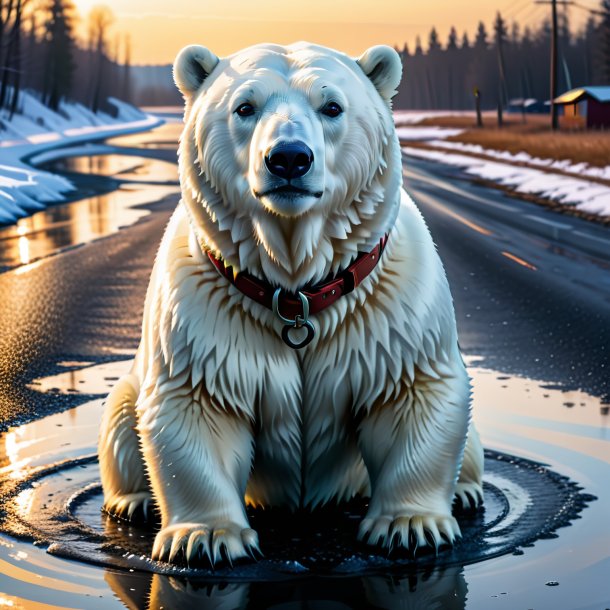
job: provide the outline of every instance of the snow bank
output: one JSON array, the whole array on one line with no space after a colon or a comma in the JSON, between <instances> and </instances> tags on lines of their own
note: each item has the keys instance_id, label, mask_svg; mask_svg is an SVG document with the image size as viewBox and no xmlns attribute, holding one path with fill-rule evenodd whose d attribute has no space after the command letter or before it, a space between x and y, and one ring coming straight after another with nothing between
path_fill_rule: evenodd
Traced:
<instances>
[{"instance_id":1,"label":"snow bank","mask_svg":"<svg viewBox=\"0 0 610 610\"><path fill-rule=\"evenodd\" d=\"M396 130L399 140L403 141L407 140L418 141L425 141L442 142L441 138L447 138L461 134L465 130L456 128L446 128L434 126L420 126L406 127L397 127Z\"/></svg>"},{"instance_id":2,"label":"snow bank","mask_svg":"<svg viewBox=\"0 0 610 610\"><path fill-rule=\"evenodd\" d=\"M116 117L103 113L94 113L78 103L64 102L56 113L44 106L33 94L23 93L21 98L20 113L9 120L8 113L0 110L0 224L12 223L54 203L64 201L67 194L74 190L74 186L66 179L31 167L27 162L33 155L51 149L108 137L150 129L161 124L163 120L144 113L130 105L112 97L107 101L116 108Z\"/></svg>"},{"instance_id":3,"label":"snow bank","mask_svg":"<svg viewBox=\"0 0 610 610\"><path fill-rule=\"evenodd\" d=\"M440 139L429 141L429 144L437 148L442 148L457 151L483 155L494 158L510 162L519 162L575 174L581 176L610 180L610 166L600 167L591 166L586 163L575 163L568 159L559 160L544 158L533 157L524 151L517 153L484 148L480 145L460 142L448 142ZM449 137L445 135L442 137Z\"/></svg>"},{"instance_id":4,"label":"snow bank","mask_svg":"<svg viewBox=\"0 0 610 610\"><path fill-rule=\"evenodd\" d=\"M393 110L394 121L397 126L411 125L419 123L424 120L429 118L465 116L466 117L473 117L473 123L476 116L473 111L450 111L446 110L432 111Z\"/></svg>"},{"instance_id":5,"label":"snow bank","mask_svg":"<svg viewBox=\"0 0 610 610\"><path fill-rule=\"evenodd\" d=\"M403 151L410 156L440 162L461 168L468 174L512 188L517 192L531 194L563 204L572 206L581 211L605 217L610 215L610 187L580 179L546 172L537 169L521 167L448 152L407 147L403 147Z\"/></svg>"}]
</instances>

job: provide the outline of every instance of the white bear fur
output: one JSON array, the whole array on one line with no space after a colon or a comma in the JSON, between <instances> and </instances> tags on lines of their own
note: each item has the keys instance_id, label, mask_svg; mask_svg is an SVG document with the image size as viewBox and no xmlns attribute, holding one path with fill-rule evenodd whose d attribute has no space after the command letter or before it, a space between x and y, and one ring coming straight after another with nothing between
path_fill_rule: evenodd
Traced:
<instances>
[{"instance_id":1,"label":"white bear fur","mask_svg":"<svg viewBox=\"0 0 610 610\"><path fill-rule=\"evenodd\" d=\"M292 46L258 45L221 60L203 47L186 47L175 62L175 80L186 98L185 125L179 148L182 200L167 227L155 263L145 303L142 337L131 374L120 380L108 398L100 435L99 454L106 511L127 518L153 502L161 516L161 528L155 539L152 558L172 561L204 554L212 561L250 556L258 547L258 534L250 528L244 505L312 507L362 494L372 496L359 536L370 544L409 547L453 542L460 530L451 510L456 493L465 505L482 503L482 446L470 422L470 382L458 347L453 304L443 267L421 214L403 189L400 151L389 104L400 79L400 59L390 47L373 47L357 60L320 46L300 42ZM281 339L282 322L270 311L244 295L218 273L201 250L210 249L237 270L243 270L290 291L345 269L360 251L370 251L388 230L390 239L377 267L355 290L312 318L317 331L311 344L293 351ZM290 138L305 141L314 152L314 163L302 184L324 194L291 201L257 197L254 192L269 179L262 158L273 142ZM319 111L330 98L345 110L338 118L329 118ZM241 119L233 110L245 100L256 108L255 116Z\"/></svg>"}]
</instances>

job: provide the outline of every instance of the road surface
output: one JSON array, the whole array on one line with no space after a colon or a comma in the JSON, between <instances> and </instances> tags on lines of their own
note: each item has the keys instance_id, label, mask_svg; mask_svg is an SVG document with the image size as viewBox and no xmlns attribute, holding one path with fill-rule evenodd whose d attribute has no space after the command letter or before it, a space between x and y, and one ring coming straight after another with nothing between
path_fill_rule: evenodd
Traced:
<instances>
[{"instance_id":1,"label":"road surface","mask_svg":"<svg viewBox=\"0 0 610 610\"><path fill-rule=\"evenodd\" d=\"M546 381L568 389L582 389L610 402L610 229L512 198L496 190L479 186L461 178L459 172L451 167L405 158L405 185L424 215L436 242L450 281L456 310L460 342L465 353L481 357L485 366Z\"/></svg>"},{"instance_id":2,"label":"road surface","mask_svg":"<svg viewBox=\"0 0 610 610\"><path fill-rule=\"evenodd\" d=\"M538 379L569 389L579 388L610 402L609 348L610 344L610 240L608 229L552 212L462 180L453 168L406 158L404 171L406 187L424 214L444 262L454 297L461 346L465 354L479 357L485 366ZM107 196L89 200L86 215L72 203L43 213L26 232L0 234L0 257L10 269L0 274L0 424L5 427L84 400L82 396L60 398L32 391L31 381L52 373L60 361L112 359L133 351L137 345L145 290L154 258L165 224L178 200L177 189L154 201L159 182L158 161L142 160L133 172L113 156L107 158L108 172L98 165L75 163L77 170L90 172L81 180L84 188L91 188L91 175L115 172L112 186L123 183L154 200L142 205L151 213L118 232L90 241L90 232L82 233L82 225L104 225L109 214ZM167 160L172 158L171 141L177 134L177 127L169 125L157 135L125 137L130 155L142 144L145 155ZM582 236L583 249L548 238L560 226ZM29 250L41 252L42 260L19 266L24 239ZM607 246L607 260L587 253L591 244ZM127 199L134 194L124 189L113 195ZM171 185L172 165L163 183ZM96 178L100 183L110 178Z\"/></svg>"},{"instance_id":3,"label":"road surface","mask_svg":"<svg viewBox=\"0 0 610 610\"><path fill-rule=\"evenodd\" d=\"M317 581L316 586L259 584L185 592L181 601L214 608L213 596L236 595L241 599L276 598L277 607L292 607L299 600L324 600L337 609L366 594L379 608L409 607L486 608L602 608L610 606L607 507L610 497L610 436L607 432L610 391L608 352L610 333L610 240L607 229L535 206L463 180L455 169L406 157L404 165L405 186L424 214L445 264L455 303L460 341L475 382L475 418L486 446L541 462L583 484L585 491L599 497L558 539L538 541L532 548L469 566L457 566L418 579L377 576L359 581ZM164 227L179 198L173 157L180 124L170 124L150 134L119 139L120 151L101 150L104 155L91 162L80 157L66 167L86 175L75 178L88 199L56 207L0 232L0 385L0 426L11 431L0 435L0 468L20 473L30 459L45 464L44 446L55 443L55 450L66 456L94 450L101 406L100 394L106 393L138 345L145 289ZM0 536L0 601L19 605L24 598L67 607L110 608L129 604L132 595L147 599L149 587L163 599L166 580L144 574L122 574L51 557L31 544ZM82 408L28 425L23 423L84 403ZM90 518L100 518L98 506Z\"/></svg>"}]
</instances>

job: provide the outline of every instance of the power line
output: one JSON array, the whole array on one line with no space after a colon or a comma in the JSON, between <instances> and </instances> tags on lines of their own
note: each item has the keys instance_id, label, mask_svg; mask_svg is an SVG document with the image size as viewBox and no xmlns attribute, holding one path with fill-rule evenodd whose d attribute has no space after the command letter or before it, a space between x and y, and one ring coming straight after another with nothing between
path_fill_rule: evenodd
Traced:
<instances>
[{"instance_id":1,"label":"power line","mask_svg":"<svg viewBox=\"0 0 610 610\"><path fill-rule=\"evenodd\" d=\"M524 0L520 7L519 3L511 4L510 8L504 13L501 13L505 19L514 19L517 15L530 6L530 0Z\"/></svg>"},{"instance_id":2,"label":"power line","mask_svg":"<svg viewBox=\"0 0 610 610\"><path fill-rule=\"evenodd\" d=\"M540 16L541 6L535 4L535 5L531 6L530 9L526 15L524 15L523 19L526 26L527 26L527 22L531 21L533 16L537 13L537 19L541 17Z\"/></svg>"},{"instance_id":3,"label":"power line","mask_svg":"<svg viewBox=\"0 0 610 610\"><path fill-rule=\"evenodd\" d=\"M508 17L509 19L514 21L517 16L525 10L532 7L531 6L530 1L528 0L525 4L512 15Z\"/></svg>"},{"instance_id":4,"label":"power line","mask_svg":"<svg viewBox=\"0 0 610 610\"><path fill-rule=\"evenodd\" d=\"M597 9L593 9L581 4L577 2L572 1L568 3L571 4L570 5L585 11L593 15L599 16L606 17L610 16L610 11L606 11Z\"/></svg>"}]
</instances>

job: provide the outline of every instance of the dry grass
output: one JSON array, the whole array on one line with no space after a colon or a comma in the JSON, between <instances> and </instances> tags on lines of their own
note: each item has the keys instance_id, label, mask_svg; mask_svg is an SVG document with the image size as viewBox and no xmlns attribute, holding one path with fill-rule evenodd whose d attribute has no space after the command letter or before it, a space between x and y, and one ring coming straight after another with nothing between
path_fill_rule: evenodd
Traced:
<instances>
[{"instance_id":1,"label":"dry grass","mask_svg":"<svg viewBox=\"0 0 610 610\"><path fill-rule=\"evenodd\" d=\"M485 148L508 151L512 153L525 152L534 157L560 159L569 159L576 163L585 162L592 166L604 167L610 164L610 131L562 130L553 133L549 127L549 117L542 115L527 117L524 124L520 115L505 115L505 125L501 128L495 127L495 114L485 113L483 118L484 128L474 127L474 117L466 116L446 116L424 119L419 125L434 125L446 127L461 127L467 129L461 134L447 140L480 145Z\"/></svg>"}]
</instances>

